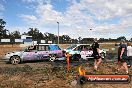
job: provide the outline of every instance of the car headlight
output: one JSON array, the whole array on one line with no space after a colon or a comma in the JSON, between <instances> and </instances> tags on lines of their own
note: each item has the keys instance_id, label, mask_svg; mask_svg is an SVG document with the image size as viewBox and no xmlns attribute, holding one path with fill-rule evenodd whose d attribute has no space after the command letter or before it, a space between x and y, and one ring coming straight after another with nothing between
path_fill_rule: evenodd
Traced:
<instances>
[{"instance_id":1,"label":"car headlight","mask_svg":"<svg viewBox=\"0 0 132 88\"><path fill-rule=\"evenodd\" d=\"M8 54L6 54L4 55L8 57L12 55L10 53L6 53Z\"/></svg>"}]
</instances>

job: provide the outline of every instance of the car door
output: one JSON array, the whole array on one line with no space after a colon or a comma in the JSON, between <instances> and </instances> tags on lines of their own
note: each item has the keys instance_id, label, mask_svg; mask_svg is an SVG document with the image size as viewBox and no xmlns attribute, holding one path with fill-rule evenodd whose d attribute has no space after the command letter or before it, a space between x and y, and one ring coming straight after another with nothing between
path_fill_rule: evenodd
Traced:
<instances>
[{"instance_id":1,"label":"car door","mask_svg":"<svg viewBox=\"0 0 132 88\"><path fill-rule=\"evenodd\" d=\"M23 61L36 60L37 60L37 54L38 50L37 52L37 46L32 46L28 47L28 49L24 51L22 55ZM29 48L33 47L32 48L32 49Z\"/></svg>"},{"instance_id":2,"label":"car door","mask_svg":"<svg viewBox=\"0 0 132 88\"><path fill-rule=\"evenodd\" d=\"M80 54L81 50L81 46L76 46L71 52L70 50L70 54L73 54L71 55L76 54Z\"/></svg>"},{"instance_id":3,"label":"car door","mask_svg":"<svg viewBox=\"0 0 132 88\"><path fill-rule=\"evenodd\" d=\"M49 55L49 45L39 45L38 48L38 60L43 60L48 59Z\"/></svg>"},{"instance_id":4,"label":"car door","mask_svg":"<svg viewBox=\"0 0 132 88\"><path fill-rule=\"evenodd\" d=\"M57 58L58 57L62 57L63 55L62 51L58 45L49 45L50 50L50 54L55 54Z\"/></svg>"},{"instance_id":5,"label":"car door","mask_svg":"<svg viewBox=\"0 0 132 88\"><path fill-rule=\"evenodd\" d=\"M93 51L92 50L90 45L82 45L82 49L80 53L81 54L81 58L85 59L92 58Z\"/></svg>"}]
</instances>

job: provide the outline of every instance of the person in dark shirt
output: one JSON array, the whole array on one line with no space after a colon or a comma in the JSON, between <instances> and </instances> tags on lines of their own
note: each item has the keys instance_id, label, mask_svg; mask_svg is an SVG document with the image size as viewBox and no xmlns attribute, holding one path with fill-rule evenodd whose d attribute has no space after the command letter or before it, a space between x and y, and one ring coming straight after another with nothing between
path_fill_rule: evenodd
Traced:
<instances>
[{"instance_id":1,"label":"person in dark shirt","mask_svg":"<svg viewBox=\"0 0 132 88\"><path fill-rule=\"evenodd\" d=\"M96 71L98 67L102 61L101 54L100 56L99 50L100 52L98 41L97 43L97 38L95 38L93 43L92 46L93 53L94 59L95 60L94 63L94 68Z\"/></svg>"},{"instance_id":2,"label":"person in dark shirt","mask_svg":"<svg viewBox=\"0 0 132 88\"><path fill-rule=\"evenodd\" d=\"M119 70L124 68L125 69L127 74L128 74L128 70L127 61L127 45L125 44L125 40L121 40L120 47L119 45L118 52L118 72Z\"/></svg>"}]
</instances>

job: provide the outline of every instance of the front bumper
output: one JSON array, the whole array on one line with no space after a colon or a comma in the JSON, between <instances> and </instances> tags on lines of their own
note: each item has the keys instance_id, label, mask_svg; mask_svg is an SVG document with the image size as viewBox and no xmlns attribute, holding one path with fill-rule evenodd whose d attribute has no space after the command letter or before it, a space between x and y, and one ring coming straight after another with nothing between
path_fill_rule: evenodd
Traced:
<instances>
[{"instance_id":1,"label":"front bumper","mask_svg":"<svg viewBox=\"0 0 132 88\"><path fill-rule=\"evenodd\" d=\"M10 60L10 56L4 56L2 59L2 61L7 62L11 61Z\"/></svg>"}]
</instances>

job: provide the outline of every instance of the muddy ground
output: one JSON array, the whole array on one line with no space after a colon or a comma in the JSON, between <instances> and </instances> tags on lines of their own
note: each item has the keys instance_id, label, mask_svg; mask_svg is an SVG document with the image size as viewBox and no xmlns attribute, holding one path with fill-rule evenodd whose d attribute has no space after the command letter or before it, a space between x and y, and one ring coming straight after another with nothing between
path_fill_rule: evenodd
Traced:
<instances>
[{"instance_id":1,"label":"muddy ground","mask_svg":"<svg viewBox=\"0 0 132 88\"><path fill-rule=\"evenodd\" d=\"M68 73L66 68L66 64L63 60L63 62L58 61L56 62L40 61L42 62L25 62L18 65L4 64L6 63L2 62L0 64L0 88L106 88L104 87L111 88L132 88L132 82L128 84L87 84L81 86L79 85L75 85L74 81L76 80L76 76L78 73L78 68L82 63L75 62L71 63L71 69ZM83 62L83 66L86 67L87 73L88 74L115 74L116 68L115 70L116 63L114 62L104 62L99 69L99 71L95 72L93 70L93 66L92 61L88 61L90 62ZM124 71L122 71L117 74L124 74ZM132 68L130 68L130 74L132 74Z\"/></svg>"},{"instance_id":2,"label":"muddy ground","mask_svg":"<svg viewBox=\"0 0 132 88\"><path fill-rule=\"evenodd\" d=\"M52 62L46 61L28 62L24 62L18 65L15 65L7 64L1 60L0 61L0 88L132 88L132 82L131 82L128 84L96 84L98 83L90 84L88 83L84 85L75 85L76 83L76 76L78 73L78 68L81 64L82 65L86 68L87 72L87 74L115 74L116 70L116 68L115 68L117 64L116 59L111 60L110 58L114 58L114 55L113 57L109 57L104 60L99 69L97 72L93 71L93 61L89 60L90 61L83 61L79 62L75 61L71 63L71 68L69 72L67 72L67 68L66 67L67 65L65 61L60 61ZM8 48L4 47L2 52L6 52L9 51L9 46ZM132 72L132 68L129 68L130 73L129 73L131 76ZM124 71L121 71L117 74L124 74ZM17 47L16 50L17 50L21 49ZM1 54L0 60L1 59L3 55ZM12 49L15 50L15 48ZM11 47L10 50L11 52Z\"/></svg>"}]
</instances>

